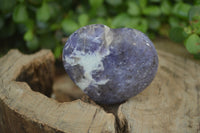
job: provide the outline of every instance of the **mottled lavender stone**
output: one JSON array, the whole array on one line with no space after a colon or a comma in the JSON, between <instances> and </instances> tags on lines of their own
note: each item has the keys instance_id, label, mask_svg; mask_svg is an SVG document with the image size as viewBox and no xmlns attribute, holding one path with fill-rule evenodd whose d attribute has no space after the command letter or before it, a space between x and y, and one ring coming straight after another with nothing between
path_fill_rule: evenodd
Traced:
<instances>
[{"instance_id":1,"label":"mottled lavender stone","mask_svg":"<svg viewBox=\"0 0 200 133\"><path fill-rule=\"evenodd\" d=\"M131 97L136 95L146 88L152 81L157 71L158 64L158 60L157 53L153 44L146 35L137 30L128 28L112 29L104 25L94 24L95 25L90 25L80 28L69 37L63 50L63 58L64 66L66 71L74 82L92 99L98 103L105 104L113 104L122 102L126 100Z\"/></svg>"}]
</instances>

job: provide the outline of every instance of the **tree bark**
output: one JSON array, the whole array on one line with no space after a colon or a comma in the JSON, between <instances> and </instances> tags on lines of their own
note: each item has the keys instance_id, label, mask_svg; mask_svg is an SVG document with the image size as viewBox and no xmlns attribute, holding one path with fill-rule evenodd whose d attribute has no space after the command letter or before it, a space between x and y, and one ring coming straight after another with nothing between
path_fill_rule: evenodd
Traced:
<instances>
[{"instance_id":1,"label":"tree bark","mask_svg":"<svg viewBox=\"0 0 200 133\"><path fill-rule=\"evenodd\" d=\"M60 103L53 99L48 97L51 93L53 80L54 70L54 58L51 52L47 50L43 50L35 54L31 55L24 55L16 50L11 50L8 54L0 59L0 132L3 133L51 133L55 132L78 133L86 133L91 132L102 133L100 132L115 133L115 117L110 113L106 113L101 107L94 105L86 103L80 100L78 100L71 102L66 102Z\"/></svg>"},{"instance_id":2,"label":"tree bark","mask_svg":"<svg viewBox=\"0 0 200 133\"><path fill-rule=\"evenodd\" d=\"M189 58L190 54L185 54L184 49L179 45L166 45L157 43L156 47L162 50L157 50L159 58L159 67L155 78L151 84L144 91L120 105L98 105L85 96L81 90L69 79L66 74L54 76L54 58L51 52L47 50L43 50L33 55L26 55L22 54L16 50L12 50L6 55L0 59L0 133L51 133L55 132L72 133L145 133L149 132L158 133L200 133L200 63ZM185 55L181 57L184 52Z\"/></svg>"},{"instance_id":3,"label":"tree bark","mask_svg":"<svg viewBox=\"0 0 200 133\"><path fill-rule=\"evenodd\" d=\"M118 114L119 122L122 127L126 124L127 131L131 133L150 133L148 132L157 133L200 133L200 65L189 60L176 56L170 54L162 51L158 51L159 59L159 66L157 74L150 86L137 96L130 99L125 103L121 105L118 110Z\"/></svg>"}]
</instances>

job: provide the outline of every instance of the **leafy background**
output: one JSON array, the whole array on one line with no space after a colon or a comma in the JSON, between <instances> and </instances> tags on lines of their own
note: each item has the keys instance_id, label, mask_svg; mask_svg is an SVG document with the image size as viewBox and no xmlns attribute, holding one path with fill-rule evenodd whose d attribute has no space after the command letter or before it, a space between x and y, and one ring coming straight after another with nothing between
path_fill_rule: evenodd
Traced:
<instances>
[{"instance_id":1,"label":"leafy background","mask_svg":"<svg viewBox=\"0 0 200 133\"><path fill-rule=\"evenodd\" d=\"M86 25L95 23L107 25L112 28L126 27L138 29L148 35L152 39L159 35L167 37L176 42L183 44L190 54L191 53L196 58L200 58L200 0L87 0L83 1L79 0L9 0L0 0L0 39L1 41L0 56L4 55L10 48L17 48L26 53L31 53L43 48L47 48L52 50L56 58L59 58L62 52L63 44L63 38L68 36L79 28Z\"/></svg>"}]
</instances>

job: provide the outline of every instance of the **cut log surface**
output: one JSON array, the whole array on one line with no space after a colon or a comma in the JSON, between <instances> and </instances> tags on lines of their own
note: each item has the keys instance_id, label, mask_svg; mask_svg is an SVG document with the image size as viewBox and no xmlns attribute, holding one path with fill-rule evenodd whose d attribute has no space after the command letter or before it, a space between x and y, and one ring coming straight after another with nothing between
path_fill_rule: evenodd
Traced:
<instances>
[{"instance_id":1,"label":"cut log surface","mask_svg":"<svg viewBox=\"0 0 200 133\"><path fill-rule=\"evenodd\" d=\"M26 55L22 54L16 50L12 50L6 55L0 59L0 133L52 133L56 132L71 133L200 133L200 63L189 58L189 54L182 55L186 51L180 46L160 44L158 40L156 47L158 48L159 66L157 74L151 85L138 95L119 105L98 105L86 98L80 98L86 95L76 86L73 83L66 74L54 76L54 58L52 53L48 50L44 50L32 55Z\"/></svg>"},{"instance_id":2,"label":"cut log surface","mask_svg":"<svg viewBox=\"0 0 200 133\"><path fill-rule=\"evenodd\" d=\"M75 85L72 81L68 75L67 77L65 73L64 75L62 75L56 76L54 82L55 80L53 87L53 93L52 97L55 99L60 102L68 102L78 99L82 98L84 95L85 97L85 95L82 90Z\"/></svg>"},{"instance_id":3,"label":"cut log surface","mask_svg":"<svg viewBox=\"0 0 200 133\"><path fill-rule=\"evenodd\" d=\"M200 65L193 62L189 60L178 57L162 51L158 51L159 59L159 66L157 74L154 80L149 87L145 89L142 93L130 99L125 103L121 105L118 110L118 115L120 126L126 124L127 131L131 133L200 133Z\"/></svg>"},{"instance_id":4,"label":"cut log surface","mask_svg":"<svg viewBox=\"0 0 200 133\"><path fill-rule=\"evenodd\" d=\"M51 88L53 77L54 58L51 52L47 50L41 51L33 55L24 55L20 53L16 50L12 50L5 56L0 59L0 133L40 133L55 132L78 133L94 133L92 132L99 133L104 132L111 133L115 133L115 119L114 115L110 113L106 113L101 107L94 105L82 102L81 100L76 100L72 102L68 102L60 103L46 96L51 92ZM31 91L31 87L35 87Z\"/></svg>"}]
</instances>

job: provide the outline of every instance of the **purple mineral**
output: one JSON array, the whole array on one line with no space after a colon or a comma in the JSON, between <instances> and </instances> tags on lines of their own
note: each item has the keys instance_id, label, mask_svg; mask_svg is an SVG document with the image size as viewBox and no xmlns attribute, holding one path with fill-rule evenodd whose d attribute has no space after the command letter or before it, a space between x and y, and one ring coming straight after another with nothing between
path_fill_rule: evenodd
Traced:
<instances>
[{"instance_id":1,"label":"purple mineral","mask_svg":"<svg viewBox=\"0 0 200 133\"><path fill-rule=\"evenodd\" d=\"M102 104L111 104L120 103L126 100L131 97L136 95L142 91L151 83L154 78L157 71L158 65L158 58L157 53L153 44L147 36L138 30L127 28L112 29L104 25L97 24L93 24L81 28L74 32L68 39L63 50L63 59L64 67L66 71L71 78L80 89L84 92L92 99L96 102Z\"/></svg>"}]
</instances>

